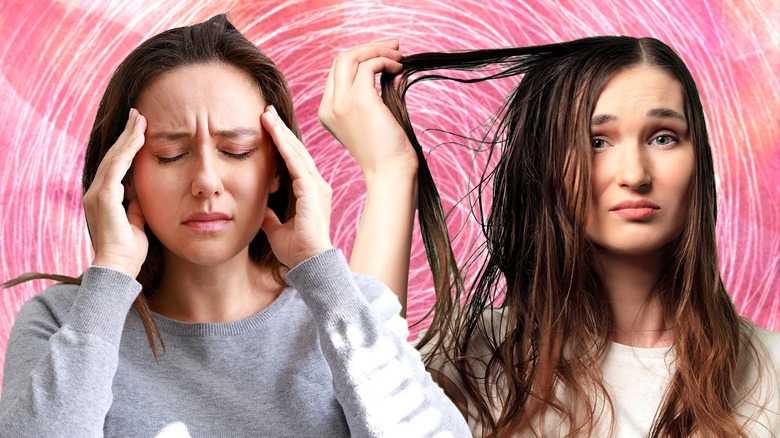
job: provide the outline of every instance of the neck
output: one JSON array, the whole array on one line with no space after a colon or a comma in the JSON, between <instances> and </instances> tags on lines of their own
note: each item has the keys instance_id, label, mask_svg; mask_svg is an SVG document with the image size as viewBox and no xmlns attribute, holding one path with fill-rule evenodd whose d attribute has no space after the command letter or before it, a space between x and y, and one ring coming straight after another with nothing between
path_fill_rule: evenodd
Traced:
<instances>
[{"instance_id":1,"label":"neck","mask_svg":"<svg viewBox=\"0 0 780 438\"><path fill-rule=\"evenodd\" d=\"M275 281L270 269L260 267L250 258L247 249L233 258L217 266L201 266L192 264L166 251L164 271L150 306L153 311L169 318L186 322L206 322L217 323L238 321L253 315L269 305L281 294L284 287Z\"/></svg>"},{"instance_id":2,"label":"neck","mask_svg":"<svg viewBox=\"0 0 780 438\"><path fill-rule=\"evenodd\" d=\"M660 252L656 255L629 256L612 254L601 250L598 259L598 270L604 287L609 298L613 319L612 340L619 343L636 347L651 348L671 345L671 334L670 325L665 317L661 303L655 287L660 277L667 255Z\"/></svg>"}]
</instances>

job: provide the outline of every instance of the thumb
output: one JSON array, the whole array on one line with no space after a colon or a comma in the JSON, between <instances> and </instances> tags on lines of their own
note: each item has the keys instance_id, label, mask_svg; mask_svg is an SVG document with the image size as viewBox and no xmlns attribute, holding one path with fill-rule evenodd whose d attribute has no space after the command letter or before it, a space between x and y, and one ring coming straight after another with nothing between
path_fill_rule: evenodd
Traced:
<instances>
[{"instance_id":1,"label":"thumb","mask_svg":"<svg viewBox=\"0 0 780 438\"><path fill-rule=\"evenodd\" d=\"M141 230L145 229L144 228L145 222L144 216L139 203L136 199L131 199L128 205L127 214L128 221L132 227L136 227Z\"/></svg>"},{"instance_id":2,"label":"thumb","mask_svg":"<svg viewBox=\"0 0 780 438\"><path fill-rule=\"evenodd\" d=\"M281 222L275 212L268 206L265 211L264 218L262 223L261 228L265 233L269 240L272 240L272 237L276 232L282 225Z\"/></svg>"}]
</instances>

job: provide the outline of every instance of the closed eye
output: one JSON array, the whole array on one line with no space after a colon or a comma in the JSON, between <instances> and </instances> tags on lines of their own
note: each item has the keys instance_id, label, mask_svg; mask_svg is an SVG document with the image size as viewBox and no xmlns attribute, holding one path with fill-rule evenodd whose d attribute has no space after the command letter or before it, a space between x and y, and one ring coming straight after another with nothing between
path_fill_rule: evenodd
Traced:
<instances>
[{"instance_id":1,"label":"closed eye","mask_svg":"<svg viewBox=\"0 0 780 438\"><path fill-rule=\"evenodd\" d=\"M244 160L249 158L254 151L254 150L238 153L234 153L223 150L219 151L227 157L239 160Z\"/></svg>"},{"instance_id":2,"label":"closed eye","mask_svg":"<svg viewBox=\"0 0 780 438\"><path fill-rule=\"evenodd\" d=\"M159 164L168 164L177 161L182 158L186 154L178 154L180 155L172 156L173 157L156 156L156 158Z\"/></svg>"}]
</instances>

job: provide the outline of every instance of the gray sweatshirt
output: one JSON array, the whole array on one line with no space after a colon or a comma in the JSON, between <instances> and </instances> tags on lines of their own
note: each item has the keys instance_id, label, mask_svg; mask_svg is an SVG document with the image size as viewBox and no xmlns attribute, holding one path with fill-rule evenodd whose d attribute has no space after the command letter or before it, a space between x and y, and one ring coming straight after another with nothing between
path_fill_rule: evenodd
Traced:
<instances>
[{"instance_id":1,"label":"gray sweatshirt","mask_svg":"<svg viewBox=\"0 0 780 438\"><path fill-rule=\"evenodd\" d=\"M353 275L340 252L333 249L301 263L286 275L290 286L271 305L247 319L230 323L185 323L154 315L166 346L155 363L140 320L130 306L142 287L133 278L109 269L91 267L85 272L81 286L55 285L36 295L19 312L8 343L0 411L0 436L5 437L191 437L298 437L323 436L462 437L471 436L464 419L425 370L417 351L406 342L408 329L395 296L377 280L363 275Z\"/></svg>"}]
</instances>

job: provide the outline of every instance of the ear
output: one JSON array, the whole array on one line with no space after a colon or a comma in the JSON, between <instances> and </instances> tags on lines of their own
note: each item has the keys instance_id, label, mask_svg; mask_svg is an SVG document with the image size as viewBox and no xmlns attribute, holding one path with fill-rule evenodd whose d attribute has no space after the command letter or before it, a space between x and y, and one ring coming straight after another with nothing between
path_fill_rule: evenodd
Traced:
<instances>
[{"instance_id":1,"label":"ear","mask_svg":"<svg viewBox=\"0 0 780 438\"><path fill-rule=\"evenodd\" d=\"M129 201L136 199L137 196L134 188L132 174L132 167L122 181L124 189L124 198Z\"/></svg>"},{"instance_id":2,"label":"ear","mask_svg":"<svg viewBox=\"0 0 780 438\"><path fill-rule=\"evenodd\" d=\"M269 194L272 194L278 191L280 187L281 183L281 171L282 170L277 167L277 169L271 181L270 180Z\"/></svg>"}]
</instances>

